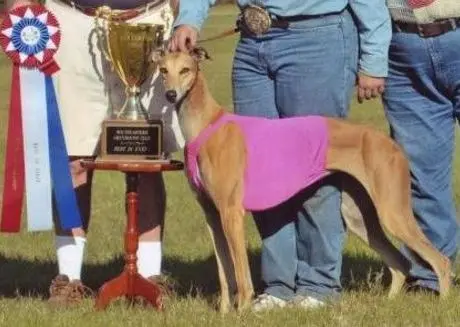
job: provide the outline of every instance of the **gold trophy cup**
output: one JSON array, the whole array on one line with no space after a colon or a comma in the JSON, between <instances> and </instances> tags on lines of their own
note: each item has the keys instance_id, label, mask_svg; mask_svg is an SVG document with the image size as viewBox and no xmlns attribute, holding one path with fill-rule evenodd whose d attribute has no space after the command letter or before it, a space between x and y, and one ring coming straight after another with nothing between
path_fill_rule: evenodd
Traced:
<instances>
[{"instance_id":1,"label":"gold trophy cup","mask_svg":"<svg viewBox=\"0 0 460 327\"><path fill-rule=\"evenodd\" d=\"M111 116L104 120L102 124L100 160L108 159L141 160L163 159L163 123L161 119L151 119L147 111L143 106L140 100L140 86L155 72L156 64L152 59L152 53L163 45L164 35L164 25L134 24L118 21L110 8L106 7L101 7L96 16L96 27L102 47L102 51L125 86L126 94L126 101L120 109L112 111ZM99 22L106 23L102 26Z\"/></svg>"}]
</instances>

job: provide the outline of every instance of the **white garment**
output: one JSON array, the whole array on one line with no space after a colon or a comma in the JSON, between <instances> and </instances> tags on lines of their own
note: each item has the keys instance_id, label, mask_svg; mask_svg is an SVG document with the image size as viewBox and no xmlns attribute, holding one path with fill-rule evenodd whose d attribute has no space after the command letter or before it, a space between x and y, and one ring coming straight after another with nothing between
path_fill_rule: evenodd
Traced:
<instances>
[{"instance_id":1,"label":"white garment","mask_svg":"<svg viewBox=\"0 0 460 327\"><path fill-rule=\"evenodd\" d=\"M55 243L57 254L58 267L60 275L64 275L68 276L69 280L81 280L81 272L83 261L85 246L86 242L86 238L77 236L78 237L66 236L56 236Z\"/></svg>"},{"instance_id":2,"label":"white garment","mask_svg":"<svg viewBox=\"0 0 460 327\"><path fill-rule=\"evenodd\" d=\"M143 277L146 278L153 276L157 276L161 274L162 252L162 246L161 242L157 241L140 241L138 246L137 255L137 265L139 274Z\"/></svg>"},{"instance_id":3,"label":"white garment","mask_svg":"<svg viewBox=\"0 0 460 327\"><path fill-rule=\"evenodd\" d=\"M393 20L401 22L415 22L421 24L435 22L433 21L449 18L460 18L460 4L459 0L437 0L430 2L426 0L427 4L421 5L414 9L410 7L407 0L385 0L390 11Z\"/></svg>"},{"instance_id":4,"label":"white garment","mask_svg":"<svg viewBox=\"0 0 460 327\"><path fill-rule=\"evenodd\" d=\"M48 0L47 5L48 9L55 15L59 22L61 30L61 42L55 57L57 63L61 69L54 76L55 85L68 154L72 156L86 156L95 154L101 131L101 123L108 114L111 108L120 108L125 100L125 90L123 84L101 53L100 47L101 43L95 30L95 19L57 0ZM161 116L164 122L164 148L167 153L176 151L185 144L179 126L176 113L173 108L164 97L164 89L157 72L142 85L142 102L153 117ZM169 37L172 28L173 16L168 0L164 4L129 21L131 23L140 23L165 24L165 37Z\"/></svg>"},{"instance_id":5,"label":"white garment","mask_svg":"<svg viewBox=\"0 0 460 327\"><path fill-rule=\"evenodd\" d=\"M429 4L419 8L414 9L414 13L419 23L428 23L448 18L460 18L460 4L459 0L435 0Z\"/></svg>"},{"instance_id":6,"label":"white garment","mask_svg":"<svg viewBox=\"0 0 460 327\"><path fill-rule=\"evenodd\" d=\"M416 22L416 18L412 9L408 4L406 0L387 0L387 6L389 9L391 16L394 21L401 22L409 22L414 23Z\"/></svg>"}]
</instances>

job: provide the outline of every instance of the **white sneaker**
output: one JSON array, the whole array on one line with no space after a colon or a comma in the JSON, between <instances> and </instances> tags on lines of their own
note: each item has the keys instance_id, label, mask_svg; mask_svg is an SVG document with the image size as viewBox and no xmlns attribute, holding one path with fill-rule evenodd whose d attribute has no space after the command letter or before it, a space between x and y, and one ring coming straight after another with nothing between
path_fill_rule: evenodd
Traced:
<instances>
[{"instance_id":1,"label":"white sneaker","mask_svg":"<svg viewBox=\"0 0 460 327\"><path fill-rule=\"evenodd\" d=\"M268 310L276 308L282 308L286 306L288 302L287 301L271 295L266 293L262 293L264 294L261 294L253 301L252 306L252 311L257 312Z\"/></svg>"},{"instance_id":2,"label":"white sneaker","mask_svg":"<svg viewBox=\"0 0 460 327\"><path fill-rule=\"evenodd\" d=\"M300 307L304 309L314 309L325 306L326 302L320 300L310 296L296 296L291 302L292 306Z\"/></svg>"}]
</instances>

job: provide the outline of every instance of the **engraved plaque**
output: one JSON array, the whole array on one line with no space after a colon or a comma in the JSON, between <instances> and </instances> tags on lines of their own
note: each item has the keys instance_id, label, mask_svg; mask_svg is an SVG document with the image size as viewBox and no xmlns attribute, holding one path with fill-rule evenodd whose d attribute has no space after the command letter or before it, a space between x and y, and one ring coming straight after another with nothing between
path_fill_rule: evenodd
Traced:
<instances>
[{"instance_id":1,"label":"engraved plaque","mask_svg":"<svg viewBox=\"0 0 460 327\"><path fill-rule=\"evenodd\" d=\"M107 120L103 122L102 130L101 149L101 159L130 159L134 160L155 159L161 159L163 155L162 140L163 142L163 124L161 120L137 121L117 120Z\"/></svg>"}]
</instances>

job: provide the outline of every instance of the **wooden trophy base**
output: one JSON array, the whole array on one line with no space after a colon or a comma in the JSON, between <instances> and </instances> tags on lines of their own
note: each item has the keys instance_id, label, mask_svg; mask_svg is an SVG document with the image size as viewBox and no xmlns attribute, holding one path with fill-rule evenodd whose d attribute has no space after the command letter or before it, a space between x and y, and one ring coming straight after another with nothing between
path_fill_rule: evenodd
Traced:
<instances>
[{"instance_id":1,"label":"wooden trophy base","mask_svg":"<svg viewBox=\"0 0 460 327\"><path fill-rule=\"evenodd\" d=\"M137 273L131 273L125 269L120 275L104 284L99 290L95 305L98 310L106 309L110 302L119 297L126 296L132 303L137 298L141 298L158 310L163 310L163 305L161 289L151 281L147 280Z\"/></svg>"}]
</instances>

